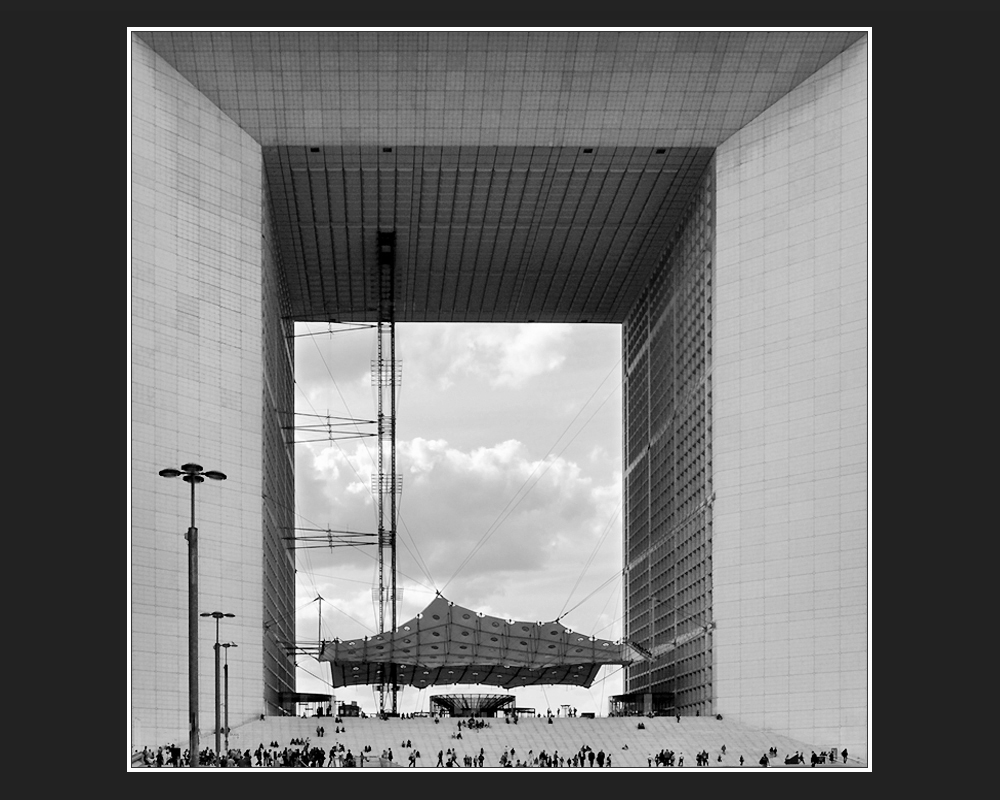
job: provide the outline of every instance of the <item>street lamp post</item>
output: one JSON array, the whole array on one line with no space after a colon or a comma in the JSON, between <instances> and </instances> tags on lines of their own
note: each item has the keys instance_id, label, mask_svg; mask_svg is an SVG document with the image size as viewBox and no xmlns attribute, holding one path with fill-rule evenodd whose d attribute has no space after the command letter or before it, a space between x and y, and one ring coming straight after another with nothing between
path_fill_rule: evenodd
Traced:
<instances>
[{"instance_id":1,"label":"street lamp post","mask_svg":"<svg viewBox=\"0 0 1000 800\"><path fill-rule=\"evenodd\" d=\"M221 645L225 650L224 673L224 696L225 714L224 719L225 743L225 749L228 754L229 748L229 686L228 661L228 649L231 647L238 647L237 643L227 642Z\"/></svg>"},{"instance_id":2,"label":"street lamp post","mask_svg":"<svg viewBox=\"0 0 1000 800\"><path fill-rule=\"evenodd\" d=\"M236 614L225 612L216 611L202 613L201 617L213 617L216 622L216 640L214 645L215 663L215 749L216 757L221 760L221 730L220 707L220 654L219 625L221 618L233 618Z\"/></svg>"},{"instance_id":3,"label":"street lamp post","mask_svg":"<svg viewBox=\"0 0 1000 800\"><path fill-rule=\"evenodd\" d=\"M189 694L189 763L191 767L199 767L198 671L198 562L197 529L195 522L195 486L207 477L213 480L224 480L228 477L224 473L212 470L206 471L198 464L189 463L182 465L180 470L171 468L160 470L158 474L162 477L172 478L180 477L191 485L191 524L185 537L188 543L188 572L189 584L188 601L189 609L188 640L189 658L188 662Z\"/></svg>"}]
</instances>

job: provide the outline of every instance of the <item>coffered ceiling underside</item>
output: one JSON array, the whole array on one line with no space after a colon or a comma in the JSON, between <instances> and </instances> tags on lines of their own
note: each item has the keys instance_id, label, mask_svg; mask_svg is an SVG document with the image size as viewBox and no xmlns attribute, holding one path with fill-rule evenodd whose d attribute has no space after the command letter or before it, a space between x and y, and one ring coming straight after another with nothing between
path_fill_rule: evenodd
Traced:
<instances>
[{"instance_id":1,"label":"coffered ceiling underside","mask_svg":"<svg viewBox=\"0 0 1000 800\"><path fill-rule=\"evenodd\" d=\"M375 241L379 230L396 232L395 318L400 321L556 321L621 322L648 280L715 148L864 35L862 31L155 31L135 33L261 146L281 259L287 273L293 315L298 319L371 319L378 306Z\"/></svg>"},{"instance_id":2,"label":"coffered ceiling underside","mask_svg":"<svg viewBox=\"0 0 1000 800\"><path fill-rule=\"evenodd\" d=\"M283 266L286 270L293 317L303 320L373 320L378 315L380 299L376 236L382 230L396 233L394 318L398 321L563 322L621 323L660 260L697 184L711 161L711 148L309 148L264 148L264 160Z\"/></svg>"},{"instance_id":3,"label":"coffered ceiling underside","mask_svg":"<svg viewBox=\"0 0 1000 800\"><path fill-rule=\"evenodd\" d=\"M261 146L393 146L716 147L864 35L864 31L566 31L160 31L135 33Z\"/></svg>"}]
</instances>

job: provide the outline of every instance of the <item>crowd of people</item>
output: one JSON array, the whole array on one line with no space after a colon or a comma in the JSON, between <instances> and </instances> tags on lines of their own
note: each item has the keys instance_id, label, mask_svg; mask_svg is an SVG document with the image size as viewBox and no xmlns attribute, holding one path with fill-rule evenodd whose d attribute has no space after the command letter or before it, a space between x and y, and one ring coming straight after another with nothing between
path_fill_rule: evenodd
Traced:
<instances>
[{"instance_id":1,"label":"crowd of people","mask_svg":"<svg viewBox=\"0 0 1000 800\"><path fill-rule=\"evenodd\" d=\"M668 749L662 749L654 755L647 756L647 761L649 766L662 767L672 767L676 766L683 767L684 761L683 753L678 755L675 751Z\"/></svg>"},{"instance_id":2,"label":"crowd of people","mask_svg":"<svg viewBox=\"0 0 1000 800\"><path fill-rule=\"evenodd\" d=\"M309 739L294 738L285 748L273 740L266 748L262 742L255 750L233 748L220 759L209 747L200 752L199 765L204 767L283 768L295 767L316 768L332 767L351 768L362 766L373 759L371 746L365 745L357 755L340 742L335 743L328 752L322 747L312 744ZM602 750L595 751L585 744L568 758L557 751L550 753L545 750L536 753L531 749L525 754L518 754L514 747L507 748L499 755L497 766L507 768L549 768L560 767L583 768L612 768L612 755ZM141 761L144 767L183 767L189 765L189 754L172 745L160 746L155 752L145 747ZM453 748L438 751L435 767L448 767L483 768L487 766L487 756L483 747L478 753L461 755ZM417 767L421 756L418 749L413 748L411 739L400 744L410 751L407 759L409 767ZM387 748L381 752L381 758L388 763L396 763L392 748Z\"/></svg>"},{"instance_id":3,"label":"crowd of people","mask_svg":"<svg viewBox=\"0 0 1000 800\"><path fill-rule=\"evenodd\" d=\"M457 726L460 733L463 727L469 730L481 730L490 727L490 723L484 719L472 717L467 720L459 720Z\"/></svg>"},{"instance_id":4,"label":"crowd of people","mask_svg":"<svg viewBox=\"0 0 1000 800\"><path fill-rule=\"evenodd\" d=\"M836 748L832 748L828 751L811 752L810 764L813 768L818 764L837 763L838 755ZM806 760L804 755L801 751L797 751L793 754L784 756L783 763L787 765L793 765L804 764ZM772 746L766 753L762 755L758 763L763 767L769 767L771 759L778 757L778 749ZM846 765L849 753L845 747L839 755Z\"/></svg>"},{"instance_id":5,"label":"crowd of people","mask_svg":"<svg viewBox=\"0 0 1000 800\"><path fill-rule=\"evenodd\" d=\"M199 767L282 768L295 767L318 768L356 768L375 760L371 746L366 744L357 754L337 740L328 750L311 742L310 738L293 737L286 747L273 740L266 747L262 742L254 749L233 748L220 755L208 747L199 752ZM406 761L411 769L419 766L480 768L498 766L502 768L612 768L613 754L602 749L596 751L586 743L570 755L560 754L558 750L520 753L513 747L504 748L493 763L483 747L461 755L456 748L439 749L435 763L422 764L420 751L414 747L411 738L400 741L400 748L407 752ZM133 756L135 765L150 767L185 767L190 765L190 753L172 742L154 749L147 748ZM684 754L665 748L648 754L646 759L648 767L684 767ZM463 730L478 731L491 726L486 719L472 717L458 720L452 739L461 739ZM811 753L810 765L836 763L839 757L847 764L848 751L831 750ZM778 758L778 748L772 747L759 758L759 766L767 767ZM704 749L695 754L695 766L710 767L712 755ZM800 750L783 758L785 765L804 765L806 758ZM379 758L384 765L398 763L390 746L382 751ZM714 758L721 764L727 752L723 743ZM335 722L335 733L347 732L339 718ZM317 738L325 737L325 727L317 726ZM739 755L739 765L744 767L745 759ZM516 716L506 720L516 724ZM646 726L639 722L639 730ZM627 743L621 750L628 750Z\"/></svg>"},{"instance_id":6,"label":"crowd of people","mask_svg":"<svg viewBox=\"0 0 1000 800\"><path fill-rule=\"evenodd\" d=\"M560 754L557 749L550 753L543 749L537 755L530 748L526 755L518 755L516 749L512 747L504 750L499 757L498 766L506 768L611 768L613 764L612 753L607 753L602 749L595 751L589 745L583 744L579 750L568 757ZM482 749L479 756L479 766L483 766L484 759Z\"/></svg>"}]
</instances>

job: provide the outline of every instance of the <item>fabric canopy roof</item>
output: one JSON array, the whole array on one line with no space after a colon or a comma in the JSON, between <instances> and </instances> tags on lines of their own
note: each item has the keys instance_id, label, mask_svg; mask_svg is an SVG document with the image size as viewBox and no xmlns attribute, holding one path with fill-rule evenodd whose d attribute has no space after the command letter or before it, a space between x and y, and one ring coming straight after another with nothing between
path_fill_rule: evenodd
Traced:
<instances>
[{"instance_id":1,"label":"fabric canopy roof","mask_svg":"<svg viewBox=\"0 0 1000 800\"><path fill-rule=\"evenodd\" d=\"M323 642L319 660L331 662L333 687L380 683L391 681L394 664L397 684L421 687L454 684L482 684L508 688L540 684L564 684L590 687L603 665L624 665L645 659L640 652L626 644L591 637L572 631L556 621L546 623L508 620L481 614L454 604L438 594L422 613L399 626L395 632L386 632L358 639Z\"/></svg>"}]
</instances>

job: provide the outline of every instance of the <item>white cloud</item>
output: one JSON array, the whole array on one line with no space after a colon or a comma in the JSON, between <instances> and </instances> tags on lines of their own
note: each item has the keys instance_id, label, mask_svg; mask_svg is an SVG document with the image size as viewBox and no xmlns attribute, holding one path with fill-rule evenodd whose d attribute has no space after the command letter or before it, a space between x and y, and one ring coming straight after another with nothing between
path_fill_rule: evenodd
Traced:
<instances>
[{"instance_id":1,"label":"white cloud","mask_svg":"<svg viewBox=\"0 0 1000 800\"><path fill-rule=\"evenodd\" d=\"M402 599L398 618L407 619L427 605L437 589L453 601L489 613L522 619L551 619L566 611L564 623L581 632L612 638L620 636L621 512L620 407L614 365L620 356L618 329L610 326L397 325L397 350L403 365L403 383L398 393L397 472L403 475L397 556ZM333 529L376 530L370 484L374 466L374 439L297 447L297 510L300 517ZM377 580L375 547L310 550L299 558L299 636L314 640L318 623L315 595L325 596L323 623L326 637L370 634L377 625L371 592ZM364 398L359 377L368 367L370 348L354 343L350 355L364 366L343 363L337 342L325 357L353 416L374 415L370 386ZM548 687L527 703L545 707L572 690L580 710L605 710L603 697L621 690L620 675L588 691ZM301 384L300 407L330 401L323 413L345 414L335 407L336 391ZM370 689L337 692L338 699L359 699L367 710L375 710ZM324 691L320 679L301 673L302 691ZM325 364L313 363L307 375L330 384ZM408 703L429 703L411 690L405 693L404 710ZM313 663L309 670L322 676L325 668Z\"/></svg>"},{"instance_id":2,"label":"white cloud","mask_svg":"<svg viewBox=\"0 0 1000 800\"><path fill-rule=\"evenodd\" d=\"M416 439L397 443L397 468L402 472L404 490L399 499L401 537L406 539L412 553L398 552L400 565L428 586L439 586L457 574L474 580L494 576L507 584L516 574L579 568L612 521L620 492L620 474L613 474L610 483L600 483L579 464L554 454L543 459L531 457L528 446L512 439L467 451L452 447L444 440ZM305 506L318 509L324 502L339 521L321 518L312 521L336 529L375 530L368 484L359 483L355 472L369 456L361 444L351 454L334 447L321 451L312 463L300 464L300 473L314 477L307 494L321 493L323 500ZM337 554L342 563L364 563L359 553L345 552ZM419 578L424 569L431 575Z\"/></svg>"},{"instance_id":3,"label":"white cloud","mask_svg":"<svg viewBox=\"0 0 1000 800\"><path fill-rule=\"evenodd\" d=\"M566 345L570 332L570 325L541 325L513 324L509 325L476 325L456 326L442 335L450 359L438 379L438 385L443 390L453 387L460 375L471 375L485 381L494 388L521 388L532 378L559 368L566 360Z\"/></svg>"}]
</instances>

